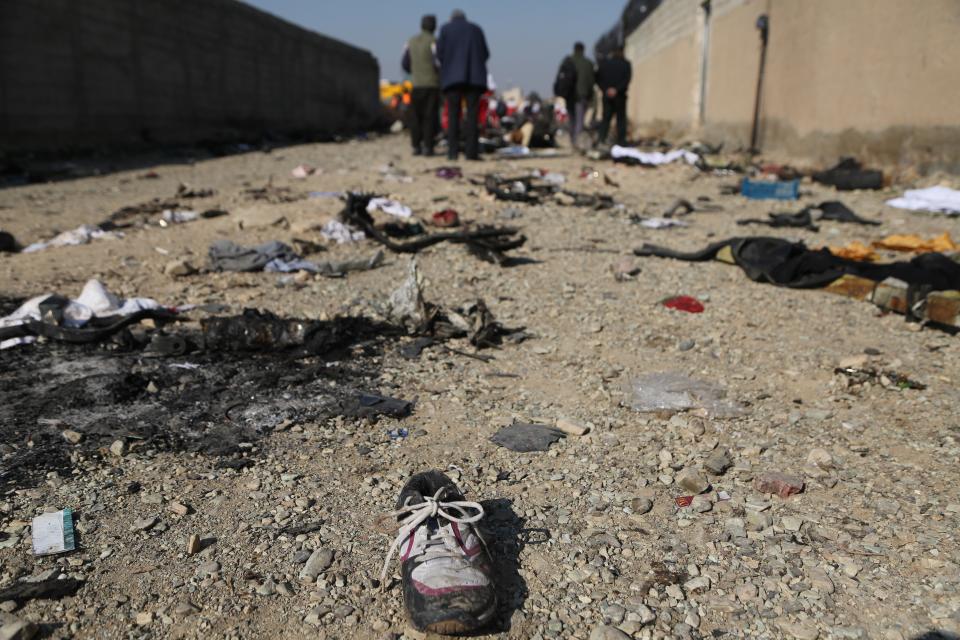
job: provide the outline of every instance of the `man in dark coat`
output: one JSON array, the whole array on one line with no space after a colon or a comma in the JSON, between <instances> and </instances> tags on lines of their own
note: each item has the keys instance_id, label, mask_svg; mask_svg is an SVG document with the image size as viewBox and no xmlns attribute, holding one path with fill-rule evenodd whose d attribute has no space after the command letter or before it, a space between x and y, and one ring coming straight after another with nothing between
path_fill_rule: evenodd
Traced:
<instances>
[{"instance_id":1,"label":"man in dark coat","mask_svg":"<svg viewBox=\"0 0 960 640\"><path fill-rule=\"evenodd\" d=\"M409 40L405 48L402 60L403 70L410 74L413 86L411 112L409 122L413 155L422 155L432 156L435 142L435 132L439 117L439 75L435 61L436 45L434 34L436 27L436 18L432 15L425 15L421 20L421 32Z\"/></svg>"},{"instance_id":2,"label":"man in dark coat","mask_svg":"<svg viewBox=\"0 0 960 640\"><path fill-rule=\"evenodd\" d=\"M617 144L626 145L626 107L627 91L632 75L632 69L630 63L625 59L622 47L618 47L606 58L599 63L596 75L596 81L603 94L603 117L599 132L598 143L605 143L614 114L617 119Z\"/></svg>"},{"instance_id":3,"label":"man in dark coat","mask_svg":"<svg viewBox=\"0 0 960 640\"><path fill-rule=\"evenodd\" d=\"M465 157L471 160L479 160L479 139L477 118L480 98L487 87L488 78L486 64L489 54L484 34L480 27L467 21L463 12L455 9L449 22L442 27L437 42L437 58L440 64L440 84L445 96L448 116L448 159L457 160L460 148L460 119L462 102L466 104L465 132Z\"/></svg>"},{"instance_id":4,"label":"man in dark coat","mask_svg":"<svg viewBox=\"0 0 960 640\"><path fill-rule=\"evenodd\" d=\"M563 96L566 102L570 128L571 145L577 147L577 140L584 128L584 116L593 96L595 77L594 66L591 60L584 55L585 49L583 42L577 42L574 46L573 54L565 59L561 66L561 73L568 72L569 68L573 70L573 81L571 89Z\"/></svg>"}]
</instances>

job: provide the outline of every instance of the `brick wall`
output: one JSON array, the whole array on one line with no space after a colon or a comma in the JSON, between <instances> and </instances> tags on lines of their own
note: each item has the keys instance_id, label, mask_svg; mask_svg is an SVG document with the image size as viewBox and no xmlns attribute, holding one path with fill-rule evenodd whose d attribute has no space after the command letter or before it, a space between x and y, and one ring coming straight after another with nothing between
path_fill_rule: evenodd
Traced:
<instances>
[{"instance_id":1,"label":"brick wall","mask_svg":"<svg viewBox=\"0 0 960 640\"><path fill-rule=\"evenodd\" d=\"M361 130L374 124L378 111L378 62L367 52L296 26L234 0L3 0L0 4L0 150L75 147L124 144L169 143L256 136L266 132L285 134L320 134Z\"/></svg>"}]
</instances>

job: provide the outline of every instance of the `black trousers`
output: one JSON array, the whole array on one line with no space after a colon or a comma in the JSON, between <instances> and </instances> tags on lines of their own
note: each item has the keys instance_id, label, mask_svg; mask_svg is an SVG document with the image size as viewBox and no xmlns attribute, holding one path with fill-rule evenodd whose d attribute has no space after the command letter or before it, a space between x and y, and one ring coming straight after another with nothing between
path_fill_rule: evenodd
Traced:
<instances>
[{"instance_id":1,"label":"black trousers","mask_svg":"<svg viewBox=\"0 0 960 640\"><path fill-rule=\"evenodd\" d=\"M479 136L477 118L478 118L479 100L485 88L467 85L458 85L450 88L445 92L448 120L448 158L455 159L459 156L460 146L461 103L466 102L466 112L464 120L464 151L467 159L479 159Z\"/></svg>"},{"instance_id":2,"label":"black trousers","mask_svg":"<svg viewBox=\"0 0 960 640\"><path fill-rule=\"evenodd\" d=\"M627 124L626 115L626 93L618 93L615 97L611 98L604 94L603 99L603 116L600 128L598 142L602 143L606 142L611 122L614 116L616 116L617 122L617 138L616 143L620 145L626 145L626 139Z\"/></svg>"},{"instance_id":3,"label":"black trousers","mask_svg":"<svg viewBox=\"0 0 960 640\"><path fill-rule=\"evenodd\" d=\"M432 151L434 146L437 127L439 120L439 110L440 90L435 87L415 87L412 92L411 99L411 109L409 124L412 146L414 150Z\"/></svg>"}]
</instances>

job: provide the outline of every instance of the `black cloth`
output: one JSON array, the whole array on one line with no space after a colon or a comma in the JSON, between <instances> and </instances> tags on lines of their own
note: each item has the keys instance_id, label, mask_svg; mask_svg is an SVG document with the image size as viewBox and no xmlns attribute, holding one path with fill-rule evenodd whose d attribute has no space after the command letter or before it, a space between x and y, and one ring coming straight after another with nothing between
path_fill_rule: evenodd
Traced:
<instances>
[{"instance_id":1,"label":"black cloth","mask_svg":"<svg viewBox=\"0 0 960 640\"><path fill-rule=\"evenodd\" d=\"M572 111L572 106L576 99L577 78L576 67L571 57L567 55L562 62L558 70L553 87L554 95L563 97L567 103L568 111Z\"/></svg>"},{"instance_id":2,"label":"black cloth","mask_svg":"<svg viewBox=\"0 0 960 640\"><path fill-rule=\"evenodd\" d=\"M595 80L597 84L605 93L608 88L612 88L616 89L618 94L625 94L629 86L632 76L632 68L630 63L625 58L619 57L610 57L600 61L598 65Z\"/></svg>"},{"instance_id":3,"label":"black cloth","mask_svg":"<svg viewBox=\"0 0 960 640\"><path fill-rule=\"evenodd\" d=\"M606 141L613 116L616 116L617 122L617 136L616 143L620 145L626 145L626 93L620 92L612 98L606 95L603 96L603 116L599 131L598 141L602 143Z\"/></svg>"},{"instance_id":4,"label":"black cloth","mask_svg":"<svg viewBox=\"0 0 960 640\"><path fill-rule=\"evenodd\" d=\"M439 111L440 91L434 87L415 87L412 92L411 110L409 122L412 146L414 150L428 151L432 152L435 142L436 131L439 117Z\"/></svg>"},{"instance_id":5,"label":"black cloth","mask_svg":"<svg viewBox=\"0 0 960 640\"><path fill-rule=\"evenodd\" d=\"M824 220L865 225L880 225L879 221L862 218L841 202L837 201L827 201L814 206L809 206L796 213L768 213L768 219L745 219L736 221L738 225L759 224L777 228L785 227L790 228L806 228L812 231L816 231L820 228L814 224L813 211L820 211L819 219Z\"/></svg>"},{"instance_id":6,"label":"black cloth","mask_svg":"<svg viewBox=\"0 0 960 640\"><path fill-rule=\"evenodd\" d=\"M484 89L467 85L459 85L453 87L445 92L445 96L448 116L448 158L455 160L459 155L461 139L460 133L461 117L461 103L466 103L466 110L464 126L464 146L465 156L469 159L479 159L478 111L480 98Z\"/></svg>"},{"instance_id":7,"label":"black cloth","mask_svg":"<svg viewBox=\"0 0 960 640\"><path fill-rule=\"evenodd\" d=\"M859 161L852 158L843 158L839 163L830 169L812 174L813 180L822 184L831 185L840 190L873 189L881 189L883 185L883 175L882 171L864 169Z\"/></svg>"},{"instance_id":8,"label":"black cloth","mask_svg":"<svg viewBox=\"0 0 960 640\"><path fill-rule=\"evenodd\" d=\"M879 282L891 277L901 280L912 286L927 286L931 291L960 290L960 264L940 253L921 254L907 262L902 261L882 264L861 262L836 256L825 249L811 250L801 242L794 243L783 239L767 237L739 237L712 244L702 250L690 253L678 252L659 246L646 244L634 251L635 255L665 257L688 261L704 261L714 259L720 250L729 245L735 262L751 280L794 288L819 288L827 285L844 275L854 275Z\"/></svg>"}]
</instances>

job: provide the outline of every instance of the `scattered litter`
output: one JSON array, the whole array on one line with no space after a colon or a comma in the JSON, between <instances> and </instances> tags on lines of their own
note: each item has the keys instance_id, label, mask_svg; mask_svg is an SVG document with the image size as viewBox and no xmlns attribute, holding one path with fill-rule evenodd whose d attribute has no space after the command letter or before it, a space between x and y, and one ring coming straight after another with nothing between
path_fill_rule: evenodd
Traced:
<instances>
[{"instance_id":1,"label":"scattered litter","mask_svg":"<svg viewBox=\"0 0 960 640\"><path fill-rule=\"evenodd\" d=\"M319 174L322 171L308 165L301 164L294 168L291 172L292 177L299 179L304 179L310 176Z\"/></svg>"},{"instance_id":2,"label":"scattered litter","mask_svg":"<svg viewBox=\"0 0 960 640\"><path fill-rule=\"evenodd\" d=\"M413 402L370 393L360 393L355 396L342 401L340 405L340 412L346 416L363 418L384 415L397 418L402 418L410 415L414 406Z\"/></svg>"},{"instance_id":3,"label":"scattered litter","mask_svg":"<svg viewBox=\"0 0 960 640\"><path fill-rule=\"evenodd\" d=\"M411 208L389 199L381 197L371 197L367 203L366 210L369 214L379 210L390 215L406 219L412 217L412 212Z\"/></svg>"},{"instance_id":4,"label":"scattered litter","mask_svg":"<svg viewBox=\"0 0 960 640\"><path fill-rule=\"evenodd\" d=\"M685 496L679 496L675 497L675 503L678 508L685 508L690 507L695 496L689 495Z\"/></svg>"},{"instance_id":5,"label":"scattered litter","mask_svg":"<svg viewBox=\"0 0 960 640\"><path fill-rule=\"evenodd\" d=\"M654 217L648 218L637 216L631 217L631 221L637 223L646 228L657 229L661 229L675 227L684 227L689 226L687 222L671 218Z\"/></svg>"},{"instance_id":6,"label":"scattered litter","mask_svg":"<svg viewBox=\"0 0 960 640\"><path fill-rule=\"evenodd\" d=\"M888 200L886 204L892 207L910 210L942 213L952 216L960 215L960 191L942 186L936 186L923 189L907 190L901 197Z\"/></svg>"},{"instance_id":7,"label":"scattered litter","mask_svg":"<svg viewBox=\"0 0 960 640\"><path fill-rule=\"evenodd\" d=\"M502 428L489 439L498 445L517 452L538 452L547 451L550 445L565 437L565 433L559 429L545 425L515 422Z\"/></svg>"},{"instance_id":8,"label":"scattered litter","mask_svg":"<svg viewBox=\"0 0 960 640\"><path fill-rule=\"evenodd\" d=\"M44 514L33 519L32 526L32 545L34 555L48 555L66 552L75 550L75 536L72 509L67 508L60 511Z\"/></svg>"},{"instance_id":9,"label":"scattered litter","mask_svg":"<svg viewBox=\"0 0 960 640\"><path fill-rule=\"evenodd\" d=\"M298 201L304 198L305 194L295 191L288 187L278 187L270 183L262 187L245 189L243 193L250 199L260 201L264 201L273 204L280 204Z\"/></svg>"},{"instance_id":10,"label":"scattered litter","mask_svg":"<svg viewBox=\"0 0 960 640\"><path fill-rule=\"evenodd\" d=\"M404 439L408 437L409 433L408 429L404 428L396 428L387 431L388 437L392 440Z\"/></svg>"},{"instance_id":11,"label":"scattered litter","mask_svg":"<svg viewBox=\"0 0 960 640\"><path fill-rule=\"evenodd\" d=\"M610 266L616 281L621 282L631 280L641 272L641 269L631 257L624 257Z\"/></svg>"},{"instance_id":12,"label":"scattered litter","mask_svg":"<svg viewBox=\"0 0 960 640\"><path fill-rule=\"evenodd\" d=\"M731 500L731 496L728 492L723 490L718 490L716 496L717 494L717 501L727 501Z\"/></svg>"},{"instance_id":13,"label":"scattered litter","mask_svg":"<svg viewBox=\"0 0 960 640\"><path fill-rule=\"evenodd\" d=\"M124 237L122 233L114 231L106 231L98 226L84 224L73 230L63 232L49 240L32 243L23 249L21 253L31 253L55 247L83 245L99 239L116 239Z\"/></svg>"},{"instance_id":14,"label":"scattered litter","mask_svg":"<svg viewBox=\"0 0 960 640\"><path fill-rule=\"evenodd\" d=\"M199 218L198 212L191 210L164 210L162 214L159 224L164 227L173 224L181 224L194 221Z\"/></svg>"},{"instance_id":15,"label":"scattered litter","mask_svg":"<svg viewBox=\"0 0 960 640\"><path fill-rule=\"evenodd\" d=\"M945 232L940 235L929 239L924 239L914 234L894 234L872 243L873 248L885 249L895 251L918 253L943 252L953 252L960 249L953 241L949 233Z\"/></svg>"},{"instance_id":16,"label":"scattered litter","mask_svg":"<svg viewBox=\"0 0 960 640\"><path fill-rule=\"evenodd\" d=\"M343 244L361 241L366 237L365 233L347 225L337 220L330 220L324 224L320 231L322 237L328 240L334 241L338 244Z\"/></svg>"},{"instance_id":17,"label":"scattered litter","mask_svg":"<svg viewBox=\"0 0 960 640\"><path fill-rule=\"evenodd\" d=\"M851 223L875 226L881 224L879 221L871 220L860 217L840 201L827 201L814 206L809 206L796 213L769 213L767 219L744 219L736 221L738 225L759 224L777 228L806 228L812 231L819 231L818 226L814 224L814 220L834 221L844 223Z\"/></svg>"},{"instance_id":18,"label":"scattered litter","mask_svg":"<svg viewBox=\"0 0 960 640\"><path fill-rule=\"evenodd\" d=\"M463 177L462 170L456 166L443 166L436 169L435 173L436 177L444 179L454 179Z\"/></svg>"},{"instance_id":19,"label":"scattered litter","mask_svg":"<svg viewBox=\"0 0 960 640\"><path fill-rule=\"evenodd\" d=\"M763 493L768 493L778 495L782 498L786 498L791 495L799 493L804 490L804 481L799 477L779 472L768 472L755 477L753 481L753 486L756 491Z\"/></svg>"},{"instance_id":20,"label":"scattered litter","mask_svg":"<svg viewBox=\"0 0 960 640\"><path fill-rule=\"evenodd\" d=\"M691 313L702 313L705 309L704 305L698 300L690 296L683 295L673 297L663 301L663 306L668 308Z\"/></svg>"},{"instance_id":21,"label":"scattered litter","mask_svg":"<svg viewBox=\"0 0 960 640\"><path fill-rule=\"evenodd\" d=\"M926 390L925 385L896 372L866 368L846 367L835 368L834 372L845 376L850 385L860 385L870 382L888 388L896 388L902 390Z\"/></svg>"},{"instance_id":22,"label":"scattered litter","mask_svg":"<svg viewBox=\"0 0 960 640\"><path fill-rule=\"evenodd\" d=\"M445 209L434 213L431 217L431 223L433 226L445 228L460 226L459 214L454 209Z\"/></svg>"},{"instance_id":23,"label":"scattered litter","mask_svg":"<svg viewBox=\"0 0 960 640\"><path fill-rule=\"evenodd\" d=\"M597 210L608 209L616 206L612 196L599 193L587 194L561 189L558 185L544 180L539 171L531 175L513 176L504 176L492 174L485 176L484 185L488 193L498 200L531 204L540 204L548 200L567 206L589 207Z\"/></svg>"},{"instance_id":24,"label":"scattered litter","mask_svg":"<svg viewBox=\"0 0 960 640\"><path fill-rule=\"evenodd\" d=\"M308 198L342 198L342 192L332 191L312 191L308 193Z\"/></svg>"},{"instance_id":25,"label":"scattered litter","mask_svg":"<svg viewBox=\"0 0 960 640\"><path fill-rule=\"evenodd\" d=\"M841 191L864 189L882 189L884 180L883 173L877 170L864 169L859 161L853 158L843 158L837 165L825 171L812 173L812 179L816 182L832 186Z\"/></svg>"},{"instance_id":26,"label":"scattered litter","mask_svg":"<svg viewBox=\"0 0 960 640\"><path fill-rule=\"evenodd\" d=\"M798 198L799 192L799 180L786 181L774 181L752 180L744 178L740 186L740 194L749 199L763 199L794 200Z\"/></svg>"},{"instance_id":27,"label":"scattered litter","mask_svg":"<svg viewBox=\"0 0 960 640\"><path fill-rule=\"evenodd\" d=\"M615 162L620 162L631 165L654 166L669 164L681 160L687 164L692 165L699 164L700 156L695 153L681 149L676 149L665 153L661 152L643 152L635 148L616 145L610 149L610 155Z\"/></svg>"},{"instance_id":28,"label":"scattered litter","mask_svg":"<svg viewBox=\"0 0 960 640\"><path fill-rule=\"evenodd\" d=\"M216 195L216 191L213 189L196 189L185 183L180 183L176 193L176 197L188 199L199 198L206 198Z\"/></svg>"},{"instance_id":29,"label":"scattered litter","mask_svg":"<svg viewBox=\"0 0 960 640\"><path fill-rule=\"evenodd\" d=\"M532 151L528 147L520 145L514 145L501 148L496 151L497 155L503 157L512 158L530 156Z\"/></svg>"},{"instance_id":30,"label":"scattered litter","mask_svg":"<svg viewBox=\"0 0 960 640\"><path fill-rule=\"evenodd\" d=\"M20 247L14 236L10 232L0 231L0 253L15 253L20 251Z\"/></svg>"},{"instance_id":31,"label":"scattered litter","mask_svg":"<svg viewBox=\"0 0 960 640\"><path fill-rule=\"evenodd\" d=\"M635 410L641 412L675 412L698 409L705 411L708 416L720 418L736 417L744 414L744 409L737 403L726 399L726 391L716 385L703 381L692 379L680 373L663 372L642 375L632 379L626 384L624 390L627 396L627 403Z\"/></svg>"},{"instance_id":32,"label":"scattered litter","mask_svg":"<svg viewBox=\"0 0 960 640\"><path fill-rule=\"evenodd\" d=\"M272 261L292 262L300 260L300 256L296 254L290 246L278 241L273 241L250 247L244 247L224 238L213 242L209 247L208 254L211 270L219 271L254 272L263 270Z\"/></svg>"}]
</instances>

